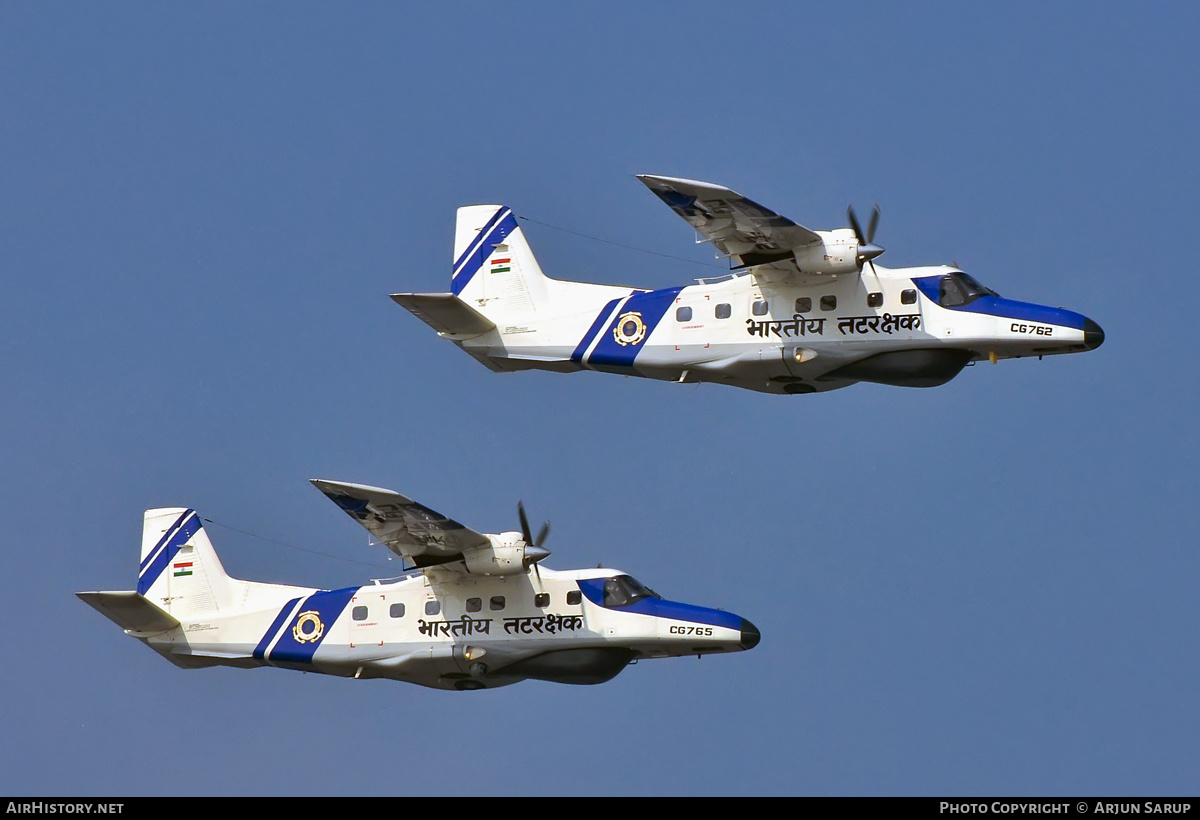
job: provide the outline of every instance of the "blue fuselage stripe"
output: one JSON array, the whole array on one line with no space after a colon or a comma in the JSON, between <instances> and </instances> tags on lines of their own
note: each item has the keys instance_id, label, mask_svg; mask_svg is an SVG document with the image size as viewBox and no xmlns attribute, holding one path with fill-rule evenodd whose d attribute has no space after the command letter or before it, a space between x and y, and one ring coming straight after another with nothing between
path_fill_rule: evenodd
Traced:
<instances>
[{"instance_id":1,"label":"blue fuselage stripe","mask_svg":"<svg viewBox=\"0 0 1200 820\"><path fill-rule=\"evenodd\" d=\"M294 612L296 606L301 598L294 598L289 601L280 611L252 653L254 658L263 660L267 648L289 615Z\"/></svg>"},{"instance_id":2,"label":"blue fuselage stripe","mask_svg":"<svg viewBox=\"0 0 1200 820\"><path fill-rule=\"evenodd\" d=\"M960 309L970 312L1036 323L1054 325L1080 330L1084 329L1085 316L1063 309L1011 300L993 296L982 296Z\"/></svg>"},{"instance_id":3,"label":"blue fuselage stripe","mask_svg":"<svg viewBox=\"0 0 1200 820\"><path fill-rule=\"evenodd\" d=\"M629 373L633 371L634 361L682 289L682 286L660 290L634 293L625 302L607 327L592 351L587 357L586 363L589 368L608 372ZM618 326L631 321L635 328L638 321L644 326L644 334L635 342L622 342L622 335L617 332ZM636 321L627 317L636 313Z\"/></svg>"},{"instance_id":4,"label":"blue fuselage stripe","mask_svg":"<svg viewBox=\"0 0 1200 820\"><path fill-rule=\"evenodd\" d=\"M605 306L599 313L591 326L571 356L571 360L577 363L581 362L584 354L599 330L611 313L614 307L620 300L615 299L608 302Z\"/></svg>"},{"instance_id":5,"label":"blue fuselage stripe","mask_svg":"<svg viewBox=\"0 0 1200 820\"><path fill-rule=\"evenodd\" d=\"M294 608L292 617L286 621L275 644L264 657L271 665L307 668L312 665L314 655L329 633L334 623L343 612L350 601L359 591L360 586L338 590L318 592L308 597L301 606ZM297 641L295 627L300 618L311 612L315 614L321 625L321 632L314 640Z\"/></svg>"},{"instance_id":6,"label":"blue fuselage stripe","mask_svg":"<svg viewBox=\"0 0 1200 820\"><path fill-rule=\"evenodd\" d=\"M912 280L927 298L934 304L950 311L982 314L1034 323L1046 324L1083 330L1086 318L1081 314L1063 309L1012 300L992 295L983 295L962 306L945 306L939 304L940 284L945 275L919 277Z\"/></svg>"},{"instance_id":7,"label":"blue fuselage stripe","mask_svg":"<svg viewBox=\"0 0 1200 820\"><path fill-rule=\"evenodd\" d=\"M685 621L737 630L741 630L744 619L730 612L652 597L645 597L627 606L617 607L604 607L614 612L629 612L667 619ZM579 580L579 588L591 602L603 607L605 577Z\"/></svg>"}]
</instances>

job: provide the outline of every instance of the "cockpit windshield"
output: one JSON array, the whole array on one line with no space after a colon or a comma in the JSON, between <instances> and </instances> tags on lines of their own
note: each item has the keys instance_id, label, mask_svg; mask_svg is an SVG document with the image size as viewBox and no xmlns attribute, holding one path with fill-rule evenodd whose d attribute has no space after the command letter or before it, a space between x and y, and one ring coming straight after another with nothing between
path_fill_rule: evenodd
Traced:
<instances>
[{"instance_id":1,"label":"cockpit windshield","mask_svg":"<svg viewBox=\"0 0 1200 820\"><path fill-rule=\"evenodd\" d=\"M971 276L962 272L956 272L945 275L940 281L938 303L944 307L958 307L968 304L984 295L999 296L996 292L980 284Z\"/></svg>"},{"instance_id":2,"label":"cockpit windshield","mask_svg":"<svg viewBox=\"0 0 1200 820\"><path fill-rule=\"evenodd\" d=\"M619 575L606 580L604 584L604 595L603 606L617 608L629 606L646 597L661 598L658 594L628 575Z\"/></svg>"}]
</instances>

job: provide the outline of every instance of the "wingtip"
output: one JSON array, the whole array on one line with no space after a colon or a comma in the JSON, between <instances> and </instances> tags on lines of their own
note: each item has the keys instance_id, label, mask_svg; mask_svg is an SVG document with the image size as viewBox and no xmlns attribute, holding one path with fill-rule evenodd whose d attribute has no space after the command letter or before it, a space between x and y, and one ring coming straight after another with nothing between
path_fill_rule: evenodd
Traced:
<instances>
[{"instance_id":1,"label":"wingtip","mask_svg":"<svg viewBox=\"0 0 1200 820\"><path fill-rule=\"evenodd\" d=\"M660 186L666 186L673 189L677 189L681 186L685 189L698 189L702 191L718 193L731 192L727 187L713 182L698 179L647 174L639 174L635 176L648 187L654 190Z\"/></svg>"},{"instance_id":2,"label":"wingtip","mask_svg":"<svg viewBox=\"0 0 1200 820\"><path fill-rule=\"evenodd\" d=\"M349 492L382 493L390 495L401 495L394 490L388 488L354 482L347 482L334 480L313 478L309 479L312 484L323 492L330 490L337 492Z\"/></svg>"},{"instance_id":3,"label":"wingtip","mask_svg":"<svg viewBox=\"0 0 1200 820\"><path fill-rule=\"evenodd\" d=\"M661 175L649 174L636 174L635 176L637 179L645 184L649 185L653 182L667 182L676 181L679 179Z\"/></svg>"},{"instance_id":4,"label":"wingtip","mask_svg":"<svg viewBox=\"0 0 1200 820\"><path fill-rule=\"evenodd\" d=\"M652 188L654 184L667 184L683 182L694 182L693 180L689 180L682 178L677 178L663 175L649 174L636 174L636 178L644 184Z\"/></svg>"}]
</instances>

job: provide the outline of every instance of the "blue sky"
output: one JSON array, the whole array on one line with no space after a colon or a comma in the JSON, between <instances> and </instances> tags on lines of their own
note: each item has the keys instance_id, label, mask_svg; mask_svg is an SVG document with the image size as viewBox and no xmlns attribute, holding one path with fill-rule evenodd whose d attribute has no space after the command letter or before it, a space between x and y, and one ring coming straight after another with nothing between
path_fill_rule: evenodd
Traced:
<instances>
[{"instance_id":1,"label":"blue sky","mask_svg":"<svg viewBox=\"0 0 1200 820\"><path fill-rule=\"evenodd\" d=\"M5 4L0 7L0 242L4 455L2 602L8 661L0 678L4 794L1194 794L1200 759L1197 661L1194 309L1200 289L1186 262L1197 210L1196 9L1177 3L1137 12L1118 4L872 4L824 10L784 3L614 3L596 4ZM455 207L497 201L532 219L690 261L640 254L533 223L526 233L550 276L649 287L687 283L711 261L687 227L633 178L637 172L696 177L723 183L814 229L842 226L846 204L881 206L886 266L955 262L1006 297L1065 306L1099 321L1108 341L1092 354L974 366L940 389L914 390L865 385L818 396L783 397L593 374L491 374L387 299L389 292L447 289ZM142 510L180 504L199 509L226 566L235 576L335 588L394 572L357 528L307 484L313 476L390 486L481 531L513 528L517 501L554 522L549 567L619 566L671 598L734 610L761 628L761 646L736 656L640 663L603 687L534 683L468 695L270 670L182 672L139 645L74 597L75 590L133 588Z\"/></svg>"}]
</instances>

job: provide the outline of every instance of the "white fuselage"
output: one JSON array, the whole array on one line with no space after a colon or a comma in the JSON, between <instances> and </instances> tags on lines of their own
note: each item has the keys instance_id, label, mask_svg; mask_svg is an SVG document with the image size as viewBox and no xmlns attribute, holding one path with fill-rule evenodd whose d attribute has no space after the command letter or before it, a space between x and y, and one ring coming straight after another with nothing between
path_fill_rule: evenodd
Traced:
<instances>
[{"instance_id":1,"label":"white fuselage","mask_svg":"<svg viewBox=\"0 0 1200 820\"><path fill-rule=\"evenodd\" d=\"M258 607L228 614L208 613L193 619L174 612L180 626L159 634L131 633L182 666L275 666L357 678L387 678L444 689L490 688L532 678L571 683L595 683L611 678L633 659L738 651L758 643L758 631L745 620L726 612L646 597L627 605L604 599L606 583L627 577L616 570L540 571L494 577L436 571L335 591L255 584Z\"/></svg>"},{"instance_id":2,"label":"white fuselage","mask_svg":"<svg viewBox=\"0 0 1200 820\"><path fill-rule=\"evenodd\" d=\"M912 386L929 386L945 382L971 361L1076 352L1098 346L1104 335L1093 322L1074 312L1003 299L987 292L960 306L938 289L942 279L963 277L957 269L940 266L894 270L878 267L856 274L825 276L809 283L773 282L749 274L657 291L575 291L572 299L550 299L530 305L519 324L503 324L480 336L453 339L476 358L485 357L502 369L598 370L682 382L717 382L778 394L826 391L864 380ZM856 370L855 363L872 360Z\"/></svg>"},{"instance_id":3,"label":"white fuselage","mask_svg":"<svg viewBox=\"0 0 1200 820\"><path fill-rule=\"evenodd\" d=\"M735 266L729 275L681 287L647 290L560 280L545 276L512 209L493 204L458 208L450 293L393 293L393 299L492 370L604 371L681 382L714 382L770 393L792 394L828 391L863 381L917 388L944 384L971 362L1092 350L1103 342L1103 330L1087 316L1061 309L1004 299L956 268L940 266L887 269L873 262L884 250L872 241L878 213L864 237L851 211L852 228L813 232L722 186L695 180L642 175L645 184Z\"/></svg>"}]
</instances>

